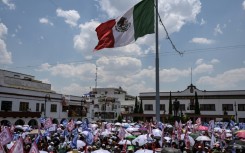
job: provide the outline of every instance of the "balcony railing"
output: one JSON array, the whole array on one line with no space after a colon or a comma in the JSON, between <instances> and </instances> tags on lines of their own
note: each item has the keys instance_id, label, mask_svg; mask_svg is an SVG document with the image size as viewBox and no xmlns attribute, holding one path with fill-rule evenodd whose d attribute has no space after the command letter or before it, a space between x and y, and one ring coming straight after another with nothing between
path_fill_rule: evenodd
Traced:
<instances>
[{"instance_id":1,"label":"balcony railing","mask_svg":"<svg viewBox=\"0 0 245 153\"><path fill-rule=\"evenodd\" d=\"M20 112L8 111L10 112L1 111L0 113L0 117L4 117L4 118L8 117L12 117L16 118L16 117L20 118L24 117L29 118L27 117L34 118L40 118L41 116L41 112Z\"/></svg>"}]
</instances>

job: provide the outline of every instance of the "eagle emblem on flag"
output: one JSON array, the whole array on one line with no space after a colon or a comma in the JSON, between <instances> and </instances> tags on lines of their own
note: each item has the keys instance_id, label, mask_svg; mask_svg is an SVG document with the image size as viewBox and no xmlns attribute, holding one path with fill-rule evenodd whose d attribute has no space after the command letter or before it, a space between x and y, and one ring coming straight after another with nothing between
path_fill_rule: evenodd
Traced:
<instances>
[{"instance_id":1,"label":"eagle emblem on flag","mask_svg":"<svg viewBox=\"0 0 245 153\"><path fill-rule=\"evenodd\" d=\"M128 30L131 25L130 21L129 23L126 17L121 17L117 23L116 24L115 29L119 32L124 32Z\"/></svg>"}]
</instances>

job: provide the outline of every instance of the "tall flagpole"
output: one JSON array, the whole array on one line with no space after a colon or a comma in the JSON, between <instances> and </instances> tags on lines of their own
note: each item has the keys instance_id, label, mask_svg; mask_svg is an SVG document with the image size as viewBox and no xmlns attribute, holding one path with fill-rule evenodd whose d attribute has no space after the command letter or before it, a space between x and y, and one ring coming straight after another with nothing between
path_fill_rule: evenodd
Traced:
<instances>
[{"instance_id":1,"label":"tall flagpole","mask_svg":"<svg viewBox=\"0 0 245 153\"><path fill-rule=\"evenodd\" d=\"M160 104L159 89L159 53L158 49L159 51L158 42L158 0L155 0L155 29L156 27L155 31L155 35L156 43L155 42L156 48L156 56L155 63L156 61L155 65L156 83L156 96L155 101L156 99L156 106L155 104L156 110L156 121L159 122L160 120Z\"/></svg>"}]
</instances>

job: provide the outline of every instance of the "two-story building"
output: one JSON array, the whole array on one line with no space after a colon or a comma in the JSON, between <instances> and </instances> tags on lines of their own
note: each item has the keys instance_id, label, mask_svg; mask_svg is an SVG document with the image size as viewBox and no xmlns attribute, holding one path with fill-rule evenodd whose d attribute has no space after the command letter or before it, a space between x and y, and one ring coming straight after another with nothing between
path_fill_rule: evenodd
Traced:
<instances>
[{"instance_id":1,"label":"two-story building","mask_svg":"<svg viewBox=\"0 0 245 153\"><path fill-rule=\"evenodd\" d=\"M182 91L171 92L172 105L175 100L179 101L179 113L189 116L194 118L198 116L202 118L202 121L208 121L212 119L217 120L221 120L225 117L234 117L235 120L239 122L245 122L245 90L230 90L214 91L200 90L196 88L197 87L192 84ZM143 93L140 93L140 99L142 100L144 113L145 116L155 119L156 110L156 106L155 97L156 96L155 92L147 92ZM170 92L160 92L160 115L169 114L169 106ZM197 93L197 97L201 114L200 115L194 114L195 103L195 92Z\"/></svg>"},{"instance_id":2,"label":"two-story building","mask_svg":"<svg viewBox=\"0 0 245 153\"><path fill-rule=\"evenodd\" d=\"M42 81L36 80L34 76L5 70L0 70L0 119L1 125L12 125L10 124L21 125L27 124L29 125L36 126L40 125L39 119L42 117L50 117L53 119L53 123L60 123L63 119L70 118L79 118L86 117L86 112L83 111L81 104L83 97L69 95L65 95L57 93L51 90L51 84L43 83Z\"/></svg>"}]
</instances>

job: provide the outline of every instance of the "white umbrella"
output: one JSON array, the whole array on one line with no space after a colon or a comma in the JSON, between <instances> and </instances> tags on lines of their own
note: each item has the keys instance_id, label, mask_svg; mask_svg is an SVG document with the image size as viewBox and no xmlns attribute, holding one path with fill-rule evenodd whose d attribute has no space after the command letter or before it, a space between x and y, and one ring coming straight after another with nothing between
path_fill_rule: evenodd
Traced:
<instances>
[{"instance_id":1,"label":"white umbrella","mask_svg":"<svg viewBox=\"0 0 245 153\"><path fill-rule=\"evenodd\" d=\"M121 126L121 123L118 122L114 124L117 126Z\"/></svg>"},{"instance_id":2,"label":"white umbrella","mask_svg":"<svg viewBox=\"0 0 245 153\"><path fill-rule=\"evenodd\" d=\"M130 127L126 129L126 131L131 132L138 131L139 128Z\"/></svg>"},{"instance_id":3,"label":"white umbrella","mask_svg":"<svg viewBox=\"0 0 245 153\"><path fill-rule=\"evenodd\" d=\"M105 137L106 136L111 135L109 134L113 134L113 133L107 130L104 131L100 134Z\"/></svg>"},{"instance_id":4,"label":"white umbrella","mask_svg":"<svg viewBox=\"0 0 245 153\"><path fill-rule=\"evenodd\" d=\"M170 137L169 137L164 137L165 141L166 139L168 143L171 139Z\"/></svg>"},{"instance_id":5,"label":"white umbrella","mask_svg":"<svg viewBox=\"0 0 245 153\"><path fill-rule=\"evenodd\" d=\"M211 141L211 139L209 137L205 136L199 136L195 139L198 141Z\"/></svg>"},{"instance_id":6,"label":"white umbrella","mask_svg":"<svg viewBox=\"0 0 245 153\"><path fill-rule=\"evenodd\" d=\"M77 140L77 148L81 148L87 145L86 144L85 142L81 140Z\"/></svg>"},{"instance_id":7,"label":"white umbrella","mask_svg":"<svg viewBox=\"0 0 245 153\"><path fill-rule=\"evenodd\" d=\"M93 151L90 153L111 153L107 150L100 149L98 150Z\"/></svg>"},{"instance_id":8,"label":"white umbrella","mask_svg":"<svg viewBox=\"0 0 245 153\"><path fill-rule=\"evenodd\" d=\"M224 130L227 132L225 133L229 133L233 132L229 129Z\"/></svg>"},{"instance_id":9,"label":"white umbrella","mask_svg":"<svg viewBox=\"0 0 245 153\"><path fill-rule=\"evenodd\" d=\"M139 150L138 150L134 153L153 153L153 150L145 149L141 149Z\"/></svg>"},{"instance_id":10,"label":"white umbrella","mask_svg":"<svg viewBox=\"0 0 245 153\"><path fill-rule=\"evenodd\" d=\"M132 144L135 145L136 145L136 142L140 143L139 144L139 146L143 146L144 144L148 143L147 137L146 133L145 135L140 135L136 138L133 140L132 139Z\"/></svg>"},{"instance_id":11,"label":"white umbrella","mask_svg":"<svg viewBox=\"0 0 245 153\"><path fill-rule=\"evenodd\" d=\"M76 124L81 124L83 122L79 121L76 121Z\"/></svg>"},{"instance_id":12,"label":"white umbrella","mask_svg":"<svg viewBox=\"0 0 245 153\"><path fill-rule=\"evenodd\" d=\"M174 127L170 124L165 124L166 127L170 128Z\"/></svg>"},{"instance_id":13,"label":"white umbrella","mask_svg":"<svg viewBox=\"0 0 245 153\"><path fill-rule=\"evenodd\" d=\"M10 149L14 144L15 143L11 141L8 145L7 143L7 148Z\"/></svg>"},{"instance_id":14,"label":"white umbrella","mask_svg":"<svg viewBox=\"0 0 245 153\"><path fill-rule=\"evenodd\" d=\"M216 132L220 132L222 129L219 127L215 127L214 130Z\"/></svg>"},{"instance_id":15,"label":"white umbrella","mask_svg":"<svg viewBox=\"0 0 245 153\"><path fill-rule=\"evenodd\" d=\"M47 153L49 152L45 151L39 150L39 153Z\"/></svg>"},{"instance_id":16,"label":"white umbrella","mask_svg":"<svg viewBox=\"0 0 245 153\"><path fill-rule=\"evenodd\" d=\"M132 144L130 140L127 140L123 139L125 140L121 140L117 143L120 145L124 145L126 142L127 145L131 145Z\"/></svg>"},{"instance_id":17,"label":"white umbrella","mask_svg":"<svg viewBox=\"0 0 245 153\"><path fill-rule=\"evenodd\" d=\"M190 145L193 146L194 146L195 142L195 141L191 136L187 136L189 137ZM185 134L181 134L181 140L184 140Z\"/></svg>"},{"instance_id":18,"label":"white umbrella","mask_svg":"<svg viewBox=\"0 0 245 153\"><path fill-rule=\"evenodd\" d=\"M155 137L161 137L162 133L162 131L158 129L154 129L153 128L152 133Z\"/></svg>"},{"instance_id":19,"label":"white umbrella","mask_svg":"<svg viewBox=\"0 0 245 153\"><path fill-rule=\"evenodd\" d=\"M122 123L121 126L123 127L127 127L125 128L130 127L129 123Z\"/></svg>"},{"instance_id":20,"label":"white umbrella","mask_svg":"<svg viewBox=\"0 0 245 153\"><path fill-rule=\"evenodd\" d=\"M97 124L90 124L91 128L95 129L99 126Z\"/></svg>"},{"instance_id":21,"label":"white umbrella","mask_svg":"<svg viewBox=\"0 0 245 153\"><path fill-rule=\"evenodd\" d=\"M226 137L231 137L233 135L230 133L226 133Z\"/></svg>"}]
</instances>

